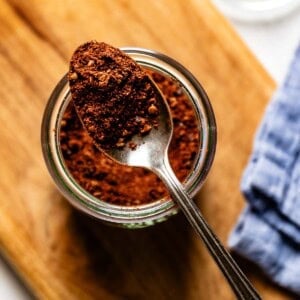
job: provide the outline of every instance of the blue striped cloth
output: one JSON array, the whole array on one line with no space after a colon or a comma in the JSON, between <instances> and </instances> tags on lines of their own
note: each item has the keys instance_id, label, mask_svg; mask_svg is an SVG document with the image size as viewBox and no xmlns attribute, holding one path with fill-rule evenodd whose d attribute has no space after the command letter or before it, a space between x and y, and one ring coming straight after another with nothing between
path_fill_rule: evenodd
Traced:
<instances>
[{"instance_id":1,"label":"blue striped cloth","mask_svg":"<svg viewBox=\"0 0 300 300\"><path fill-rule=\"evenodd\" d=\"M246 206L229 238L229 245L234 251L259 265L262 269L274 282L300 295L300 45L296 52L285 81L275 94L267 108L264 117L256 135L253 152L241 182L241 189L247 200Z\"/></svg>"}]
</instances>

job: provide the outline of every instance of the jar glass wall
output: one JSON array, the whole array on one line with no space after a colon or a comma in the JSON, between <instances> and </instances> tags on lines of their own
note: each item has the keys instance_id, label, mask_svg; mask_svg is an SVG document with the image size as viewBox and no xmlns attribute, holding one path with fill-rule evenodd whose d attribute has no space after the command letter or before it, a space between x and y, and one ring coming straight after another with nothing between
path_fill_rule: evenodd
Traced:
<instances>
[{"instance_id":1,"label":"jar glass wall","mask_svg":"<svg viewBox=\"0 0 300 300\"><path fill-rule=\"evenodd\" d=\"M71 98L68 81L65 75L55 88L50 98L46 107L43 119L41 133L42 150L49 172L60 191L72 205L89 215L109 224L130 228L143 227L151 225L164 220L176 213L178 209L175 203L170 199L161 199L151 203L147 204L132 206L124 206L114 205L100 200L89 193L80 186L74 179L66 167L60 146L60 126L62 118ZM144 68L160 73L165 76L173 79L180 85L190 102L195 114L200 134L200 144L199 151L196 156L193 168L184 183L184 187L191 196L194 196L200 189L210 169L214 156L216 144L216 126L213 111L207 96L200 84L190 72L176 61L169 57L160 53L145 49L137 48L122 48L122 50L132 57L134 60Z\"/></svg>"}]
</instances>

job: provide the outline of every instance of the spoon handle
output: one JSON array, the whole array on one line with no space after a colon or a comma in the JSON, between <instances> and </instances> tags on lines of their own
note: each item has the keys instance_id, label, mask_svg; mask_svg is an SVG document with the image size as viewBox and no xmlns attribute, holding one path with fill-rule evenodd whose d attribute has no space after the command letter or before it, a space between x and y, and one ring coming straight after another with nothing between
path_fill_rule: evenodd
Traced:
<instances>
[{"instance_id":1,"label":"spoon handle","mask_svg":"<svg viewBox=\"0 0 300 300\"><path fill-rule=\"evenodd\" d=\"M202 239L208 249L230 284L238 300L239 299L261 299L261 298L250 282L229 253L221 243L214 233L210 228L192 199L186 193L171 168L167 159L165 159L161 166L157 167L156 171L167 187L174 201L176 201L194 229Z\"/></svg>"}]
</instances>

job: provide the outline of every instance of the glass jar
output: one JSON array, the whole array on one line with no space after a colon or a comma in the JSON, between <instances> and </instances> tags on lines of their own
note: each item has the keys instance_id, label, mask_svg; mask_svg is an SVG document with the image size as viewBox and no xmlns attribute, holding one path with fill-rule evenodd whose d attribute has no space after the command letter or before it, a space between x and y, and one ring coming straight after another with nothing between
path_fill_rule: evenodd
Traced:
<instances>
[{"instance_id":1,"label":"glass jar","mask_svg":"<svg viewBox=\"0 0 300 300\"><path fill-rule=\"evenodd\" d=\"M126 207L115 205L99 200L82 188L74 179L68 170L65 164L60 147L60 126L62 118L71 98L68 81L65 75L57 85L54 90L49 100L44 113L41 131L42 150L46 164L51 175L59 190L72 205L87 214L109 224L129 228L145 227L160 222L177 213L178 209L177 205L170 199L161 199L151 203L136 206ZM138 48L121 48L139 64L143 67L160 73L167 77L170 77L179 83L190 102L194 110L200 134L200 144L199 151L196 156L193 168L183 185L188 193L193 196L199 191L210 169L214 156L216 144L216 126L213 111L208 98L200 84L188 70L170 57L154 51Z\"/></svg>"}]
</instances>

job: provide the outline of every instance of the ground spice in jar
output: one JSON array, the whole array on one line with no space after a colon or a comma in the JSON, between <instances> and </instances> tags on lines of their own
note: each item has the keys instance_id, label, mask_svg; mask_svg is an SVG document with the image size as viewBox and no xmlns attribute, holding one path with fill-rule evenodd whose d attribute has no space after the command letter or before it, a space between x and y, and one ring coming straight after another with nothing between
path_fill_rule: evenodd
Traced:
<instances>
[{"instance_id":1,"label":"ground spice in jar","mask_svg":"<svg viewBox=\"0 0 300 300\"><path fill-rule=\"evenodd\" d=\"M81 119L84 126L96 144L103 149L124 148L126 144L133 148L137 147L132 140L133 135L146 135L154 128L158 128L157 118L159 111L157 104L159 93L147 73L129 56L119 49L106 44L102 42L91 41L80 46L74 53L71 60L68 76L72 98L74 104L77 112Z\"/></svg>"},{"instance_id":2,"label":"ground spice in jar","mask_svg":"<svg viewBox=\"0 0 300 300\"><path fill-rule=\"evenodd\" d=\"M75 180L89 193L103 201L114 204L124 206L131 206L149 203L162 198L169 194L160 179L153 173L145 169L130 167L118 164L99 151L86 131L83 127L78 117L72 101L65 111L61 124L60 137L61 149L67 168ZM196 118L193 109L181 87L172 79L157 72L146 70L153 79L165 97L170 107L174 128L173 136L169 149L169 157L171 165L176 175L180 181L184 180L192 169L194 160L196 155L199 150L199 135Z\"/></svg>"}]
</instances>

